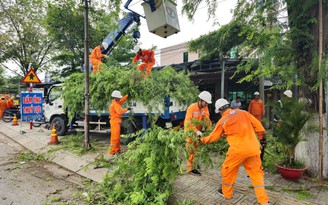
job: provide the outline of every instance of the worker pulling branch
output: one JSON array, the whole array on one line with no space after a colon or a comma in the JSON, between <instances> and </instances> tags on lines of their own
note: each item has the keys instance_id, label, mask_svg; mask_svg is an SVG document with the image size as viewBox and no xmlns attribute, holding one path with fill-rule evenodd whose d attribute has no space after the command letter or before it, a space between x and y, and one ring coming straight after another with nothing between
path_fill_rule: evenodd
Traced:
<instances>
[{"instance_id":1,"label":"worker pulling branch","mask_svg":"<svg viewBox=\"0 0 328 205\"><path fill-rule=\"evenodd\" d=\"M220 139L224 135L229 144L229 148L221 170L222 178L222 183L221 188L218 189L218 194L229 200L232 198L236 177L237 178L239 167L243 165L252 182L259 204L269 204L269 199L266 193L264 183L264 173L261 164L259 142L264 147L266 146L265 133L266 131L259 120L257 120L254 116L247 112L239 109L231 109L228 101L224 99L218 99L215 104L215 112L218 113L222 116L209 136L200 137L200 141L206 144L212 143ZM257 133L258 139L255 137Z\"/></svg>"},{"instance_id":2,"label":"worker pulling branch","mask_svg":"<svg viewBox=\"0 0 328 205\"><path fill-rule=\"evenodd\" d=\"M202 131L211 128L212 124L210 120L210 116L208 108L208 104L212 104L212 95L207 91L203 91L197 96L199 97L199 101L194 103L189 106L186 112L186 115L184 123L184 128L185 132L191 131L195 133L198 137L203 135ZM189 173L192 174L200 176L202 174L194 167L194 163L195 153L199 145L198 139L197 141L193 141L193 139L187 136L186 141L186 148L189 154L187 164ZM201 124L196 124L192 121L195 120L193 119L204 122L204 126Z\"/></svg>"},{"instance_id":3,"label":"worker pulling branch","mask_svg":"<svg viewBox=\"0 0 328 205\"><path fill-rule=\"evenodd\" d=\"M90 55L90 62L92 66L93 70L93 73L98 73L101 69L102 60L103 58L107 58L107 56L106 54L102 54L102 51L107 49L108 48L108 44L104 42L101 44L94 48Z\"/></svg>"},{"instance_id":4,"label":"worker pulling branch","mask_svg":"<svg viewBox=\"0 0 328 205\"><path fill-rule=\"evenodd\" d=\"M143 72L144 77L148 77L151 72L152 68L153 67L155 63L154 52L153 50L143 50L138 46L137 45L134 49L136 53L136 54L132 62L134 64L139 60L141 60L143 63L140 64L138 68L139 71Z\"/></svg>"},{"instance_id":5,"label":"worker pulling branch","mask_svg":"<svg viewBox=\"0 0 328 205\"><path fill-rule=\"evenodd\" d=\"M110 125L111 133L110 144L110 148L109 155L113 155L120 152L120 134L121 130L122 114L123 114L129 110L131 110L131 108L127 108L123 109L121 107L123 103L127 100L128 96L128 93L124 96L122 96L121 92L117 90L114 90L111 95L113 99L110 106L109 110L110 114Z\"/></svg>"}]
</instances>

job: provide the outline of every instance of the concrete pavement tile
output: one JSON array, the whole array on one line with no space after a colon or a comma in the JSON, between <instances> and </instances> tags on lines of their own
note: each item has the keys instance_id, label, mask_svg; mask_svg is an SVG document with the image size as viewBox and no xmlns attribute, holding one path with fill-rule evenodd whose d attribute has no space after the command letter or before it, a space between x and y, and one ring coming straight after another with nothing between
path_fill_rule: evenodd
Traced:
<instances>
[{"instance_id":1,"label":"concrete pavement tile","mask_svg":"<svg viewBox=\"0 0 328 205\"><path fill-rule=\"evenodd\" d=\"M74 172L76 172L82 168L82 167L87 165L88 163L88 162L84 160L77 156L75 156L71 154L59 154L55 159L54 157L54 162Z\"/></svg>"},{"instance_id":2,"label":"concrete pavement tile","mask_svg":"<svg viewBox=\"0 0 328 205\"><path fill-rule=\"evenodd\" d=\"M25 147L35 153L39 153L40 151L40 150L44 149L45 145L42 143L35 141L29 141L31 142L26 142L28 143L24 144L24 148Z\"/></svg>"},{"instance_id":3,"label":"concrete pavement tile","mask_svg":"<svg viewBox=\"0 0 328 205\"><path fill-rule=\"evenodd\" d=\"M112 172L107 168L100 168L94 169L93 165L92 163L87 165L78 171L76 173L80 175L93 180L94 181L98 182L98 183L102 182L103 179L105 174Z\"/></svg>"}]
</instances>

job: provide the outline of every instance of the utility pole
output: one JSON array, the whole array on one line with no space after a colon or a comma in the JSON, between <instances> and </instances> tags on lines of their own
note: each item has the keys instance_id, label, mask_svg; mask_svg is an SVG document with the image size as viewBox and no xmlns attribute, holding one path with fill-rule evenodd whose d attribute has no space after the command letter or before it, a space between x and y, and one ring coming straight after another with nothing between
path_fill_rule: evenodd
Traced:
<instances>
[{"instance_id":1,"label":"utility pole","mask_svg":"<svg viewBox=\"0 0 328 205\"><path fill-rule=\"evenodd\" d=\"M320 79L319 92L319 176L320 182L323 182L323 134L323 84L322 79ZM322 5L322 0L319 0L319 23L318 21L319 29L319 57L318 61L319 65L319 73L321 73L323 49L323 18L322 9L323 3Z\"/></svg>"},{"instance_id":2,"label":"utility pole","mask_svg":"<svg viewBox=\"0 0 328 205\"><path fill-rule=\"evenodd\" d=\"M90 149L91 147L89 140L89 120L90 110L89 103L90 99L89 90L89 31L88 8L88 4L89 4L91 0L84 0L85 6L84 25L84 50L85 76L85 95L84 93L85 101L85 112L84 131L84 148L86 149Z\"/></svg>"}]
</instances>

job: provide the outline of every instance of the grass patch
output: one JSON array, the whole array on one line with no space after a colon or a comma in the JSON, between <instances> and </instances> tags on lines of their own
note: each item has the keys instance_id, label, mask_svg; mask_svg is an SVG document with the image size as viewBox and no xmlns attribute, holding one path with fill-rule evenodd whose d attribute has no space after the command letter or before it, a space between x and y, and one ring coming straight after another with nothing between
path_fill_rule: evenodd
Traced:
<instances>
[{"instance_id":1,"label":"grass patch","mask_svg":"<svg viewBox=\"0 0 328 205\"><path fill-rule=\"evenodd\" d=\"M296 194L296 198L300 200L304 200L313 198L314 197L309 191L303 190L302 191L298 191Z\"/></svg>"},{"instance_id":2,"label":"grass patch","mask_svg":"<svg viewBox=\"0 0 328 205\"><path fill-rule=\"evenodd\" d=\"M96 169L97 168L109 168L111 167L110 163L106 160L105 159L103 153L102 155L101 153L100 158L96 158L93 163L92 162L94 168Z\"/></svg>"},{"instance_id":3,"label":"grass patch","mask_svg":"<svg viewBox=\"0 0 328 205\"><path fill-rule=\"evenodd\" d=\"M32 161L30 160L37 161L45 161L45 158L43 154L36 154L30 151L26 151L19 153L18 158L18 160L22 162L25 161L25 162L28 161Z\"/></svg>"},{"instance_id":4,"label":"grass patch","mask_svg":"<svg viewBox=\"0 0 328 205\"><path fill-rule=\"evenodd\" d=\"M75 154L79 155L80 156L91 152L95 152L99 150L101 148L105 146L105 142L94 139L90 139L91 148L89 149L85 149L84 146L84 137L83 133L79 133L79 134L68 135L60 139L61 141L61 143L55 148L48 151L48 153L52 153L62 149L70 151Z\"/></svg>"},{"instance_id":5,"label":"grass patch","mask_svg":"<svg viewBox=\"0 0 328 205\"><path fill-rule=\"evenodd\" d=\"M60 202L61 201L60 197L54 197L51 201L52 203L56 202Z\"/></svg>"}]
</instances>

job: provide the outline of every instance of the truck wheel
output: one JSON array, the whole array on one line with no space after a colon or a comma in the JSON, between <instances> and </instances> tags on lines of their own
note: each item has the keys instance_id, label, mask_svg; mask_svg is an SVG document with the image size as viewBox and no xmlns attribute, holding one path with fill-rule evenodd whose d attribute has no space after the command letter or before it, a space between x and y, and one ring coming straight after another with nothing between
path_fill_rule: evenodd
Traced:
<instances>
[{"instance_id":1,"label":"truck wheel","mask_svg":"<svg viewBox=\"0 0 328 205\"><path fill-rule=\"evenodd\" d=\"M51 123L51 128L52 128L54 124L56 128L57 135L61 136L65 135L65 134L67 130L67 125L66 120L61 117L58 116L54 118Z\"/></svg>"}]
</instances>

